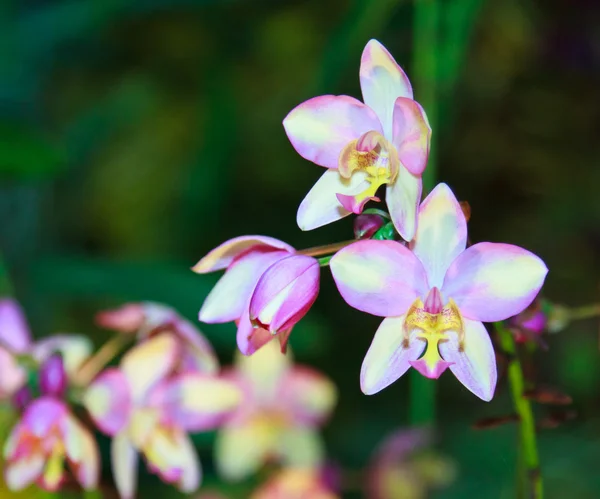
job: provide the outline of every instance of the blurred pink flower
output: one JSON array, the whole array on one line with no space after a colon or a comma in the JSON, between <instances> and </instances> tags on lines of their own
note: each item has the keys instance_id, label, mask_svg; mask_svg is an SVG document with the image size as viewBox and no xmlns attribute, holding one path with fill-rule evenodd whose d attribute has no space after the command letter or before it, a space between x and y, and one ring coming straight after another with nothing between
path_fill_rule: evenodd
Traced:
<instances>
[{"instance_id":1,"label":"blurred pink flower","mask_svg":"<svg viewBox=\"0 0 600 499\"><path fill-rule=\"evenodd\" d=\"M67 462L74 476L84 489L93 490L97 485L99 474L99 453L93 436L70 412L65 403L51 396L43 396L28 405L20 420L12 430L4 446L5 466L5 480L9 489L15 491L21 490L34 482L49 491L56 491L61 485L65 472L65 462Z\"/></svg>"},{"instance_id":2,"label":"blurred pink flower","mask_svg":"<svg viewBox=\"0 0 600 499\"><path fill-rule=\"evenodd\" d=\"M24 385L27 375L26 370L21 366L19 357L30 358L38 364L42 363L55 353L60 353L67 377L71 377L89 356L92 350L91 342L85 337L77 335L53 335L34 343L22 310L17 301L10 298L0 299L0 399L8 398Z\"/></svg>"},{"instance_id":3,"label":"blurred pink flower","mask_svg":"<svg viewBox=\"0 0 600 499\"><path fill-rule=\"evenodd\" d=\"M412 366L425 376L437 379L447 367L465 387L483 400L488 401L493 397L497 376L493 345L482 321L489 322L504 320L524 310L536 296L545 279L547 268L540 258L526 250L513 245L483 242L466 248L467 232L465 215L448 185L439 184L422 203L419 209L416 238L409 248L395 241L362 240L344 248L331 259L330 266L339 291L348 304L360 310L385 318L376 333L361 368L361 389L366 394L377 393L398 379Z\"/></svg>"},{"instance_id":4,"label":"blurred pink flower","mask_svg":"<svg viewBox=\"0 0 600 499\"><path fill-rule=\"evenodd\" d=\"M323 457L322 443L317 429L331 413L336 401L336 390L331 381L317 371L303 366L294 366L290 360L290 355L281 355L275 343L270 343L251 357L237 356L235 367L223 375L237 383L244 393L244 398L238 409L219 431L215 449L216 466L222 476L230 480L239 480L257 471L266 463L272 460L292 467L316 467L321 464Z\"/></svg>"},{"instance_id":5,"label":"blurred pink flower","mask_svg":"<svg viewBox=\"0 0 600 499\"><path fill-rule=\"evenodd\" d=\"M205 300L199 314L199 320L208 323L222 323L235 321L237 325L237 344L242 354L251 355L277 335L284 352L293 325L308 309L318 291L318 266L315 270L316 260L309 257L297 255L294 248L276 239L264 236L242 236L227 241L211 251L194 266L192 270L201 274L226 269L224 276L220 279ZM285 275L277 276L277 269L283 270ZM251 312L256 322L257 328L251 321ZM255 291L260 281L260 287L254 299ZM276 264L274 272L268 268ZM262 321L265 327L259 327Z\"/></svg>"},{"instance_id":6,"label":"blurred pink flower","mask_svg":"<svg viewBox=\"0 0 600 499\"><path fill-rule=\"evenodd\" d=\"M212 375L195 371L175 372L182 344L175 335L169 332L163 332L155 335L132 348L123 358L118 368L110 368L100 374L87 390L84 397L84 403L94 421L101 431L113 437L112 446L112 469L121 498L128 499L135 497L136 484L137 454L141 452L151 471L157 474L166 482L175 484L183 492L192 492L199 486L201 479L201 468L191 440L187 433L213 429L223 422L239 404L242 394L235 384Z\"/></svg>"},{"instance_id":7,"label":"blurred pink flower","mask_svg":"<svg viewBox=\"0 0 600 499\"><path fill-rule=\"evenodd\" d=\"M360 81L364 103L349 96L326 95L313 98L299 105L288 114L283 123L292 145L301 156L327 169L302 202L298 210L297 221L301 230L310 230L335 221L352 213L360 214L365 203L371 200L379 201L376 192L380 186L386 185L386 201L394 224L401 236L409 242L413 237L416 227L416 213L422 190L421 176L427 162L431 130L423 109L413 98L412 88L406 75L388 51L377 40L370 40L363 51L360 69Z\"/></svg>"},{"instance_id":8,"label":"blurred pink flower","mask_svg":"<svg viewBox=\"0 0 600 499\"><path fill-rule=\"evenodd\" d=\"M376 451L371 461L368 471L368 477L365 483L366 495L369 499L424 499L428 497L431 489L448 485L454 480L456 473L455 467L451 461L428 450L432 441L430 432L424 429L408 429L394 432L385 439Z\"/></svg>"},{"instance_id":9,"label":"blurred pink flower","mask_svg":"<svg viewBox=\"0 0 600 499\"><path fill-rule=\"evenodd\" d=\"M182 346L180 350L180 361L178 365L179 370L184 371L190 370L208 373L215 373L218 369L218 361L211 345L200 330L173 309L160 303L148 302L126 304L118 308L99 312L96 316L96 321L99 326L125 333L136 334L140 341L165 332L173 333Z\"/></svg>"},{"instance_id":10,"label":"blurred pink flower","mask_svg":"<svg viewBox=\"0 0 600 499\"><path fill-rule=\"evenodd\" d=\"M251 495L249 499L338 499L337 495L327 487L323 480L319 470L314 468L286 468L279 471Z\"/></svg>"}]
</instances>

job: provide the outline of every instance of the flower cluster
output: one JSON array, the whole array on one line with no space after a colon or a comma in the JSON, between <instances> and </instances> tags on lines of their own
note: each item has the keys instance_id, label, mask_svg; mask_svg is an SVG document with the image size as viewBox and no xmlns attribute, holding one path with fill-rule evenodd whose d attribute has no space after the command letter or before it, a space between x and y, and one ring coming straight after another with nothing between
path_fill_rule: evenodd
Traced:
<instances>
[{"instance_id":1,"label":"flower cluster","mask_svg":"<svg viewBox=\"0 0 600 499\"><path fill-rule=\"evenodd\" d=\"M374 394L401 377L411 366L428 378L438 378L447 368L473 393L487 402L493 397L497 376L494 348L483 322L502 321L518 314L531 304L543 284L548 269L540 258L519 246L497 243L480 243L467 247L467 215L447 184L438 184L422 202L422 175L427 165L431 131L424 109L415 101L409 79L387 50L374 39L366 45L361 59L360 80L364 103L349 96L325 95L308 100L291 111L282 123L294 148L304 158L327 169L299 206L297 221L302 230L311 230L353 214L362 214L367 201L381 201L377 191L385 184L385 200L389 213L378 210L359 216L355 225L356 241L331 250L326 258L316 259L324 248L298 251L285 243L265 236L248 236L232 239L210 252L192 269L199 273L227 269L200 309L199 320L211 323L236 321L237 341L241 353L250 356L277 335L284 351L293 326L304 316L319 294L319 266L329 265L340 294L353 308L384 318L365 357L361 372L361 389L366 394ZM384 224L381 214L392 221Z\"/></svg>"}]
</instances>

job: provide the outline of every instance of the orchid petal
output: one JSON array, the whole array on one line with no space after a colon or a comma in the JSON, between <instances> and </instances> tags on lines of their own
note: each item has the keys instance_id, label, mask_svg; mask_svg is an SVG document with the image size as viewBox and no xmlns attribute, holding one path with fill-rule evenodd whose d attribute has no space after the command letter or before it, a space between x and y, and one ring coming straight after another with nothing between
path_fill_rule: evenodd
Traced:
<instances>
[{"instance_id":1,"label":"orchid petal","mask_svg":"<svg viewBox=\"0 0 600 499\"><path fill-rule=\"evenodd\" d=\"M123 429L131 417L132 405L131 395L128 381L126 377L120 370L113 368L106 370L95 379L85 392L83 401L86 408L100 430L109 435L114 435Z\"/></svg>"},{"instance_id":2,"label":"orchid petal","mask_svg":"<svg viewBox=\"0 0 600 499\"><path fill-rule=\"evenodd\" d=\"M145 313L144 306L139 303L129 303L115 309L101 311L96 314L95 319L96 324L102 328L109 329L125 333L133 333L140 329L143 325L145 320Z\"/></svg>"},{"instance_id":3,"label":"orchid petal","mask_svg":"<svg viewBox=\"0 0 600 499\"><path fill-rule=\"evenodd\" d=\"M238 347L241 353L245 355L252 355L272 340L275 336L271 334L268 330L261 327L254 327L249 318L249 312L246 308L245 314L244 312L238 322L238 327L236 337Z\"/></svg>"},{"instance_id":4,"label":"orchid petal","mask_svg":"<svg viewBox=\"0 0 600 499\"><path fill-rule=\"evenodd\" d=\"M24 489L38 479L42 475L46 462L45 457L40 453L36 453L22 457L17 460L6 463L4 478L8 489L16 492Z\"/></svg>"},{"instance_id":5,"label":"orchid petal","mask_svg":"<svg viewBox=\"0 0 600 499\"><path fill-rule=\"evenodd\" d=\"M137 452L131 441L124 432L120 432L113 438L111 448L111 456L113 477L117 488L122 499L133 499L135 495L137 487L137 475L138 459Z\"/></svg>"},{"instance_id":6,"label":"orchid petal","mask_svg":"<svg viewBox=\"0 0 600 499\"><path fill-rule=\"evenodd\" d=\"M222 429L217 435L215 447L215 461L218 472L223 478L233 481L238 481L256 472L262 465L273 451L277 441L278 433L268 422L256 419L239 426L229 426Z\"/></svg>"},{"instance_id":7,"label":"orchid petal","mask_svg":"<svg viewBox=\"0 0 600 499\"><path fill-rule=\"evenodd\" d=\"M69 412L67 407L63 401L51 397L45 396L37 399L29 405L22 417L22 425L34 436L41 439L45 438L51 432L54 427L58 425L68 416Z\"/></svg>"},{"instance_id":8,"label":"orchid petal","mask_svg":"<svg viewBox=\"0 0 600 499\"><path fill-rule=\"evenodd\" d=\"M338 167L338 159L343 148L350 142L357 139L366 132L371 131L381 132L381 125L374 111L355 98L344 96L325 95L310 99L299 105L288 114L283 122L288 138L298 153L304 158L321 166L334 169Z\"/></svg>"},{"instance_id":9,"label":"orchid petal","mask_svg":"<svg viewBox=\"0 0 600 499\"><path fill-rule=\"evenodd\" d=\"M352 196L365 190L370 185L364 172L360 171L354 172L349 180L341 177L337 170L330 169L325 172L313 186L300 205L297 214L297 223L300 229L306 231L314 229L333 222L345 217L353 213L344 208L338 198L337 194Z\"/></svg>"},{"instance_id":10,"label":"orchid petal","mask_svg":"<svg viewBox=\"0 0 600 499\"><path fill-rule=\"evenodd\" d=\"M161 428L153 432L148 443L144 448L144 454L151 470L159 474L162 479L169 483L175 483L182 492L190 493L196 490L200 484L201 478L201 470L197 455L190 438L183 431L169 431Z\"/></svg>"},{"instance_id":11,"label":"orchid petal","mask_svg":"<svg viewBox=\"0 0 600 499\"><path fill-rule=\"evenodd\" d=\"M236 260L227 270L208 295L199 313L199 320L208 323L220 323L233 321L239 318L242 314L249 298L252 293L257 282L264 271L276 261L290 255L285 251L265 251L259 248L248 253Z\"/></svg>"},{"instance_id":12,"label":"orchid petal","mask_svg":"<svg viewBox=\"0 0 600 499\"><path fill-rule=\"evenodd\" d=\"M319 263L315 258L304 255L293 255L276 262L267 269L260 278L253 293L250 303L250 320L256 320L273 334L293 327L308 311L316 299L319 291L320 268Z\"/></svg>"},{"instance_id":13,"label":"orchid petal","mask_svg":"<svg viewBox=\"0 0 600 499\"><path fill-rule=\"evenodd\" d=\"M208 374L217 374L219 367L219 361L208 339L192 324L186 320L180 319L176 324L177 333L186 345L182 360L185 369L191 370Z\"/></svg>"},{"instance_id":14,"label":"orchid petal","mask_svg":"<svg viewBox=\"0 0 600 499\"><path fill-rule=\"evenodd\" d=\"M386 202L393 222L396 229L404 240L411 241L414 237L417 224L417 211L421 196L422 190L422 180L420 176L416 176L412 174L400 163L398 176L394 183L388 185L386 189Z\"/></svg>"},{"instance_id":15,"label":"orchid petal","mask_svg":"<svg viewBox=\"0 0 600 499\"><path fill-rule=\"evenodd\" d=\"M28 349L31 342L31 334L23 311L17 301L11 298L4 298L0 300L0 346L4 345L14 352L22 353Z\"/></svg>"},{"instance_id":16,"label":"orchid petal","mask_svg":"<svg viewBox=\"0 0 600 499\"><path fill-rule=\"evenodd\" d=\"M248 382L249 387L252 392L252 396L259 400L273 400L281 386L282 380L291 367L292 363L291 358L291 354L283 355L275 341L266 345L252 356L244 356L238 355L235 360L236 368L244 379Z\"/></svg>"},{"instance_id":17,"label":"orchid petal","mask_svg":"<svg viewBox=\"0 0 600 499\"><path fill-rule=\"evenodd\" d=\"M51 336L36 343L33 347L31 354L38 362L43 362L55 353L60 353L62 357L64 368L68 376L73 376L81 366L89 357L93 350L93 345L89 338L79 335L72 335L62 334Z\"/></svg>"},{"instance_id":18,"label":"orchid petal","mask_svg":"<svg viewBox=\"0 0 600 499\"><path fill-rule=\"evenodd\" d=\"M276 399L281 406L288 407L295 420L301 425L316 425L322 423L330 414L337 400L336 386L318 371L305 367L293 367L281 381Z\"/></svg>"},{"instance_id":19,"label":"orchid petal","mask_svg":"<svg viewBox=\"0 0 600 499\"><path fill-rule=\"evenodd\" d=\"M410 362L415 361L420 357L426 346L425 342L417 338L419 330L413 330L408 338L408 344L406 345L407 338L404 332L405 315L397 317L391 317L384 319L376 332L362 365L360 377L361 389L366 395L372 395L384 389L402 376L411 366Z\"/></svg>"},{"instance_id":20,"label":"orchid petal","mask_svg":"<svg viewBox=\"0 0 600 499\"><path fill-rule=\"evenodd\" d=\"M417 102L409 98L400 97L395 101L393 115L393 142L398 152L398 157L401 163L414 175L421 175L425 169L429 152L430 144L431 130L424 110Z\"/></svg>"},{"instance_id":21,"label":"orchid petal","mask_svg":"<svg viewBox=\"0 0 600 499\"><path fill-rule=\"evenodd\" d=\"M425 271L421 263L408 248L397 242L393 241L363 240L354 243L338 252L330 262L331 271L339 291L347 303L354 308L374 315L386 317L398 316L406 312L415 299L426 292L427 285Z\"/></svg>"},{"instance_id":22,"label":"orchid petal","mask_svg":"<svg viewBox=\"0 0 600 499\"><path fill-rule=\"evenodd\" d=\"M10 396L16 392L26 381L26 370L21 366L13 355L0 346L0 400Z\"/></svg>"},{"instance_id":23,"label":"orchid petal","mask_svg":"<svg viewBox=\"0 0 600 499\"><path fill-rule=\"evenodd\" d=\"M121 361L120 367L128 382L133 400L138 401L142 400L153 386L173 370L180 350L180 345L173 334L167 333L162 333L139 344L128 352Z\"/></svg>"},{"instance_id":24,"label":"orchid petal","mask_svg":"<svg viewBox=\"0 0 600 499\"><path fill-rule=\"evenodd\" d=\"M494 349L489 334L481 322L464 319L464 340L461 347L457 333L453 332L448 333L448 341L440 342L438 346L441 355L445 361L452 362L450 369L459 381L469 390L484 401L490 401L493 396L497 379L497 373Z\"/></svg>"},{"instance_id":25,"label":"orchid petal","mask_svg":"<svg viewBox=\"0 0 600 499\"><path fill-rule=\"evenodd\" d=\"M464 316L470 319L488 322L504 320L521 312L533 301L543 284L548 269L541 259L525 249L509 244L484 242L476 244L468 248L455 259L447 271L441 291L446 298L452 298Z\"/></svg>"},{"instance_id":26,"label":"orchid petal","mask_svg":"<svg viewBox=\"0 0 600 499\"><path fill-rule=\"evenodd\" d=\"M165 422L171 426L176 426L192 432L211 430L221 424L237 407L241 403L242 394L236 385L229 381L197 373L184 373L159 386L151 397L151 404L160 407Z\"/></svg>"},{"instance_id":27,"label":"orchid petal","mask_svg":"<svg viewBox=\"0 0 600 499\"><path fill-rule=\"evenodd\" d=\"M323 443L319 435L315 429L302 427L288 427L278 436L277 443L278 448L276 452L281 458L284 464L290 467L309 468L313 468L321 464L324 458L324 452Z\"/></svg>"},{"instance_id":28,"label":"orchid petal","mask_svg":"<svg viewBox=\"0 0 600 499\"><path fill-rule=\"evenodd\" d=\"M384 133L388 140L392 138L392 124L395 100L399 97L413 98L412 88L407 76L384 46L376 40L372 39L366 45L361 58L360 75L360 82L364 103L374 110L382 124Z\"/></svg>"},{"instance_id":29,"label":"orchid petal","mask_svg":"<svg viewBox=\"0 0 600 499\"><path fill-rule=\"evenodd\" d=\"M411 249L423 264L427 272L429 287L441 288L444 281L444 277L447 269L457 256L465 250L467 242L467 227L466 220L459 204L450 188L444 183L437 185L420 206L418 216L418 225L415 239L411 245Z\"/></svg>"},{"instance_id":30,"label":"orchid petal","mask_svg":"<svg viewBox=\"0 0 600 499\"><path fill-rule=\"evenodd\" d=\"M100 458L97 444L89 430L76 420L73 416L69 415L67 422L67 430L63 438L65 442L65 451L75 475L78 481L85 490L91 490L96 488L98 482L100 470Z\"/></svg>"},{"instance_id":31,"label":"orchid petal","mask_svg":"<svg viewBox=\"0 0 600 499\"><path fill-rule=\"evenodd\" d=\"M192 269L194 272L202 274L211 272L223 269L229 266L235 258L253 248L260 247L264 249L281 250L286 251L291 253L295 251L292 247L285 243L272 237L256 235L242 236L230 239L211 251L196 264Z\"/></svg>"}]
</instances>

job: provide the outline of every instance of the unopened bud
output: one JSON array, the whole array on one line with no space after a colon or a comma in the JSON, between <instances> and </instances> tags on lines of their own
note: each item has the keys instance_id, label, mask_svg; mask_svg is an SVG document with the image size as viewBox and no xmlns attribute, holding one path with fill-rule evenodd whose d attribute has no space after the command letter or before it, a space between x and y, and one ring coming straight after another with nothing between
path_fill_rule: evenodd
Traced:
<instances>
[{"instance_id":1,"label":"unopened bud","mask_svg":"<svg viewBox=\"0 0 600 499\"><path fill-rule=\"evenodd\" d=\"M67 385L67 376L64 367L62 355L58 354L52 354L42 365L39 372L39 379L40 393L43 395L49 395L57 397L62 397L66 391Z\"/></svg>"}]
</instances>

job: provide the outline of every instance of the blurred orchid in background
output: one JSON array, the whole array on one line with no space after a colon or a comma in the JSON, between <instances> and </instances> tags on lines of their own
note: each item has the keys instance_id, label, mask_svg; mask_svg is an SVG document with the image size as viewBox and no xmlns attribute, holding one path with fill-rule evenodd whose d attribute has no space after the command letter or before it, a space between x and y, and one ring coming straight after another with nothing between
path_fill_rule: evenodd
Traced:
<instances>
[{"instance_id":1,"label":"blurred orchid in background","mask_svg":"<svg viewBox=\"0 0 600 499\"><path fill-rule=\"evenodd\" d=\"M319 267L316 259L298 254L292 247L273 238L262 236L242 236L228 241L211 251L193 267L194 272L202 274L226 268L224 276L219 280L204 302L199 314L199 320L208 323L221 323L235 321L237 325L237 343L241 352L246 355L252 354L276 336L284 352L292 327L308 310L316 298L319 287Z\"/></svg>"},{"instance_id":2,"label":"blurred orchid in background","mask_svg":"<svg viewBox=\"0 0 600 499\"><path fill-rule=\"evenodd\" d=\"M413 98L413 92L408 78L387 50L375 39L367 43L361 58L360 81L364 104L352 97L328 95L313 98L299 105L288 114L283 123L287 134L296 151L304 158L328 169L321 177L302 202L298 210L297 221L301 230L310 230L335 221L352 213L360 214L368 200L380 201L376 194L379 186L386 185L386 200L394 225L405 240L412 241L416 228L416 213L422 190L421 175L426 167L431 130L424 110Z\"/></svg>"},{"instance_id":3,"label":"blurred orchid in background","mask_svg":"<svg viewBox=\"0 0 600 499\"><path fill-rule=\"evenodd\" d=\"M272 461L291 467L316 467L321 464L324 456L322 442L317 431L332 411L336 401L336 390L331 381L317 371L308 367L294 365L290 359L290 353L282 355L275 343L270 343L249 358L238 354L234 368L225 372L224 376L237 384L244 394L244 399L234 414L219 431L215 449L215 456L217 468L221 475L228 480L240 480L259 470L265 464Z\"/></svg>"},{"instance_id":4,"label":"blurred orchid in background","mask_svg":"<svg viewBox=\"0 0 600 499\"><path fill-rule=\"evenodd\" d=\"M39 373L39 386L40 398L33 400L32 390L27 385L20 388L15 399L15 404L22 414L19 420L11 432L4 446L5 470L5 478L8 488L13 491L18 491L35 482L45 489L52 491L58 490L65 479L65 461L67 461L74 476L84 489L94 489L98 481L99 469L99 456L96 443L90 431L83 426L71 413L66 401L62 400L65 395L67 387L67 374L60 354L52 354L41 366Z\"/></svg>"},{"instance_id":5,"label":"blurred orchid in background","mask_svg":"<svg viewBox=\"0 0 600 499\"><path fill-rule=\"evenodd\" d=\"M33 368L39 365L56 353L60 354L61 360L67 377L72 378L92 352L92 344L88 338L78 335L53 335L37 342L33 342L25 316L18 302L11 298L2 298L0 302L0 399L11 397L27 382L27 370L24 364L31 364Z\"/></svg>"},{"instance_id":6,"label":"blurred orchid in background","mask_svg":"<svg viewBox=\"0 0 600 499\"><path fill-rule=\"evenodd\" d=\"M217 373L219 365L211 345L201 332L191 323L182 317L176 310L163 304L151 302L128 303L118 308L99 312L96 317L97 324L105 328L114 330L124 333L136 334L139 341L167 332L173 334L181 345L179 353L179 370L196 370L208 373Z\"/></svg>"},{"instance_id":7,"label":"blurred orchid in background","mask_svg":"<svg viewBox=\"0 0 600 499\"><path fill-rule=\"evenodd\" d=\"M136 488L137 452L141 453L151 471L157 474L163 481L174 484L184 492L191 492L197 489L201 481L201 468L188 432L205 431L217 427L240 403L241 393L234 383L217 377L212 373L189 369L182 371L175 371L187 346L174 332L163 332L155 335L131 349L123 358L118 368L110 368L101 373L89 387L84 397L84 402L93 420L104 433L114 437L112 443L112 466L116 484L122 498L127 499L134 497Z\"/></svg>"},{"instance_id":8,"label":"blurred orchid in background","mask_svg":"<svg viewBox=\"0 0 600 499\"><path fill-rule=\"evenodd\" d=\"M368 472L368 478L365 484L366 488L366 496L370 499L424 499L428 497L431 490L449 485L455 478L457 473L454 465L449 459L437 454L430 450L432 440L430 432L424 429L404 429L395 432L386 437L374 454Z\"/></svg>"},{"instance_id":9,"label":"blurred orchid in background","mask_svg":"<svg viewBox=\"0 0 600 499\"><path fill-rule=\"evenodd\" d=\"M339 496L329 489L318 469L312 468L285 468L280 470L250 496L251 499L337 499Z\"/></svg>"},{"instance_id":10,"label":"blurred orchid in background","mask_svg":"<svg viewBox=\"0 0 600 499\"><path fill-rule=\"evenodd\" d=\"M465 216L452 191L444 184L439 184L422 203L419 210L417 236L410 249L395 241L362 240L342 249L331 259L331 270L339 290L348 304L359 310L386 318L379 327L363 363L361 371L361 388L366 395L376 393L395 381L412 366L425 376L437 379L446 368L450 369L460 382L481 399L488 401L493 397L497 376L495 354L489 335L481 321L491 322L504 320L522 311L533 301L544 281L547 269L543 261L533 254L516 246L498 243L478 243L466 249L467 233Z\"/></svg>"}]
</instances>

